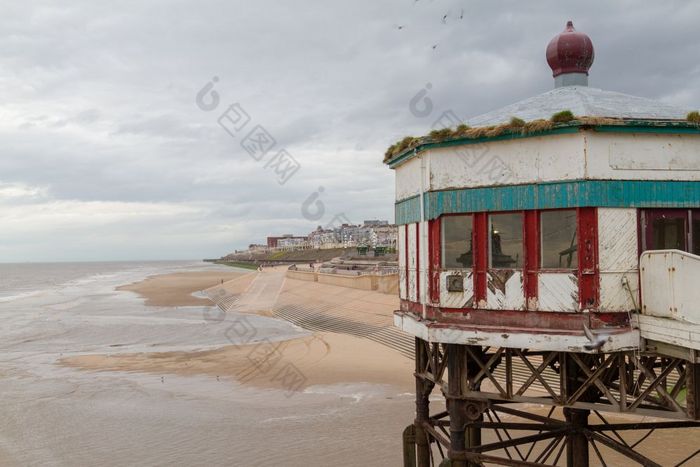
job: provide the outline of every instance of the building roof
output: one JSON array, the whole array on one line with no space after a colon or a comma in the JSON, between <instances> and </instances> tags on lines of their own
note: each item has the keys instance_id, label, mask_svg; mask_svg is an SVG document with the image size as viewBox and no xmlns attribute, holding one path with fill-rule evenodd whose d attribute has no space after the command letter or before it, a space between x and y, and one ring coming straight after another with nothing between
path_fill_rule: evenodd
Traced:
<instances>
[{"instance_id":1,"label":"building roof","mask_svg":"<svg viewBox=\"0 0 700 467\"><path fill-rule=\"evenodd\" d=\"M435 129L425 137L407 137L388 148L383 161L393 167L420 152L431 148L552 134L573 133L580 127L600 131L677 133L700 134L700 127L695 121L689 122L689 110L651 99L595 88L588 86L588 71L593 63L594 55L593 45L588 35L574 30L573 23L569 20L564 31L552 39L547 48L547 60L553 72L555 88L543 93L469 119L456 128ZM564 111L570 111L574 119L551 118Z\"/></svg>"},{"instance_id":2,"label":"building roof","mask_svg":"<svg viewBox=\"0 0 700 467\"><path fill-rule=\"evenodd\" d=\"M539 119L548 119L555 113L565 110L570 110L575 116L602 117L641 120L685 120L689 109L684 109L651 99L585 86L562 86L490 112L468 119L466 123L473 127L496 125L509 122L512 117L517 117L527 121Z\"/></svg>"}]
</instances>

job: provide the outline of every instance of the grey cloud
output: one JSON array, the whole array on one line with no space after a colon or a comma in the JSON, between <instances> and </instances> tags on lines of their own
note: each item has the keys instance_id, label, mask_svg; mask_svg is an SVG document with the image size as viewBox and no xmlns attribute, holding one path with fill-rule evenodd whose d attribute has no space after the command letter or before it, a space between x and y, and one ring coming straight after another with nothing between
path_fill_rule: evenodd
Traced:
<instances>
[{"instance_id":1,"label":"grey cloud","mask_svg":"<svg viewBox=\"0 0 700 467\"><path fill-rule=\"evenodd\" d=\"M426 133L441 111L451 109L464 119L550 89L554 83L543 56L546 44L570 19L593 39L597 51L590 82L597 87L666 100L700 109L698 31L699 4L680 1L649 3L596 1L569 5L551 0L539 2L461 2L457 0L362 2L214 1L210 2L164 1L114 3L84 0L61 5L48 1L4 2L0 24L0 136L4 142L0 163L0 183L45 188L51 199L42 202L69 202L81 206L130 203L138 210L150 206L171 212L173 205L191 206L169 220L174 234L158 256L159 236L168 235L166 226L156 228L147 218L111 225L103 244L86 229L84 235L95 243L81 253L80 229L58 238L47 225L45 235L33 230L30 238L2 239L17 246L4 251L1 260L55 252L57 248L36 248L44 242L65 242L64 258L98 259L108 249L125 258L217 256L279 231L301 233L316 226L299 217L299 204L320 185L326 188L323 199L329 215L342 212L357 220L366 217L393 218L393 173L380 163L385 148L403 135ZM244 133L231 138L216 123L226 106L238 101L252 117L251 125L261 124L303 165L300 171L282 187L267 168L250 158L239 145ZM194 106L194 95L215 75L220 108L206 113ZM429 82L435 110L428 118L410 114L408 101ZM450 10L446 25L440 18ZM117 241L128 236L134 243Z\"/></svg>"}]
</instances>

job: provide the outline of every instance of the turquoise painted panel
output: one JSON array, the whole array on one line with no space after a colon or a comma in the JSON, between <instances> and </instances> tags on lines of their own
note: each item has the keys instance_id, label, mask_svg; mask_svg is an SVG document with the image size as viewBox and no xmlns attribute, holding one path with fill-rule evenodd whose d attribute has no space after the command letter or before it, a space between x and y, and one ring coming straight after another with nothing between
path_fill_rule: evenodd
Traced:
<instances>
[{"instance_id":1,"label":"turquoise painted panel","mask_svg":"<svg viewBox=\"0 0 700 467\"><path fill-rule=\"evenodd\" d=\"M401 201L395 204L395 215L396 223L401 225L418 222L420 219L420 196L415 196Z\"/></svg>"},{"instance_id":2,"label":"turquoise painted panel","mask_svg":"<svg viewBox=\"0 0 700 467\"><path fill-rule=\"evenodd\" d=\"M424 205L426 219L434 219L443 214L458 213L509 211L541 209L554 209L580 207L639 207L700 208L700 181L605 181L583 180L579 181L509 186L504 186L430 192L425 194ZM396 203L396 224L416 223L420 218L420 202L418 196Z\"/></svg>"}]
</instances>

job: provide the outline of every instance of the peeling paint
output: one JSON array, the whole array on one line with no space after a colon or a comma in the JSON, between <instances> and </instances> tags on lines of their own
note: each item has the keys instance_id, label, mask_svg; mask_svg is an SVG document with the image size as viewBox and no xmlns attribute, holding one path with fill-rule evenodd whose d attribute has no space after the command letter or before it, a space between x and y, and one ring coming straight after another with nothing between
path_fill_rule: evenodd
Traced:
<instances>
[{"instance_id":1,"label":"peeling paint","mask_svg":"<svg viewBox=\"0 0 700 467\"><path fill-rule=\"evenodd\" d=\"M488 272L487 277L487 309L498 309L521 310L525 310L525 301L523 285L523 275L521 271L513 270L493 270Z\"/></svg>"},{"instance_id":2,"label":"peeling paint","mask_svg":"<svg viewBox=\"0 0 700 467\"><path fill-rule=\"evenodd\" d=\"M572 273L543 273L538 276L539 298L539 309L543 311L564 312L576 312L579 308L579 296L578 277Z\"/></svg>"}]
</instances>

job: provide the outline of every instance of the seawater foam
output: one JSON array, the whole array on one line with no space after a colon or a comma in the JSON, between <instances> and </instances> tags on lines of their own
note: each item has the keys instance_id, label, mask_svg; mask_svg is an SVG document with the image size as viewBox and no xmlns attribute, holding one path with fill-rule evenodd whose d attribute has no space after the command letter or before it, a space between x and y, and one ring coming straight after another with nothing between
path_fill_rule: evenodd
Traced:
<instances>
[{"instance_id":1,"label":"seawater foam","mask_svg":"<svg viewBox=\"0 0 700 467\"><path fill-rule=\"evenodd\" d=\"M25 292L17 293L10 295L0 296L0 303L4 303L19 300L26 298L33 297L45 291L41 290L35 290L33 291L29 291Z\"/></svg>"},{"instance_id":2,"label":"seawater foam","mask_svg":"<svg viewBox=\"0 0 700 467\"><path fill-rule=\"evenodd\" d=\"M358 403L366 399L377 397L382 397L387 394L390 387L388 385L365 383L340 383L328 385L315 385L307 387L302 393L306 394L333 395L353 399L354 403Z\"/></svg>"}]
</instances>

